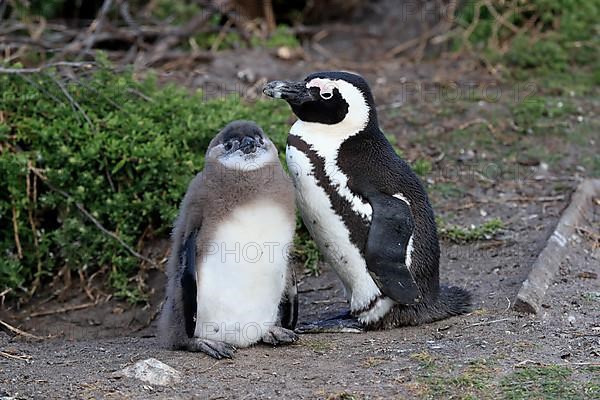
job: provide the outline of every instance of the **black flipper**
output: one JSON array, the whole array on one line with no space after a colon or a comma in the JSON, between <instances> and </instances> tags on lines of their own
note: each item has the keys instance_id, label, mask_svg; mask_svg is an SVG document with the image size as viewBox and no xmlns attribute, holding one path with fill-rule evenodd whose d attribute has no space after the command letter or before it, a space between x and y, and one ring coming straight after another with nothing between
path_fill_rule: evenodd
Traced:
<instances>
[{"instance_id":1,"label":"black flipper","mask_svg":"<svg viewBox=\"0 0 600 400\"><path fill-rule=\"evenodd\" d=\"M291 330L294 330L296 326L298 318L298 296L296 276L293 267L290 267L291 281L287 288L279 305L279 311L281 327Z\"/></svg>"},{"instance_id":2,"label":"black flipper","mask_svg":"<svg viewBox=\"0 0 600 400\"><path fill-rule=\"evenodd\" d=\"M372 219L366 245L365 257L368 270L378 287L386 296L403 305L412 305L418 303L422 298L413 276L406 264L407 247L414 228L413 216L409 205L405 202L392 196L378 192L369 192L366 196L372 208Z\"/></svg>"},{"instance_id":3,"label":"black flipper","mask_svg":"<svg viewBox=\"0 0 600 400\"><path fill-rule=\"evenodd\" d=\"M196 323L197 301L196 268L196 241L198 230L194 230L185 241L180 251L180 262L183 267L181 279L185 328L187 336L191 339L194 335Z\"/></svg>"}]
</instances>

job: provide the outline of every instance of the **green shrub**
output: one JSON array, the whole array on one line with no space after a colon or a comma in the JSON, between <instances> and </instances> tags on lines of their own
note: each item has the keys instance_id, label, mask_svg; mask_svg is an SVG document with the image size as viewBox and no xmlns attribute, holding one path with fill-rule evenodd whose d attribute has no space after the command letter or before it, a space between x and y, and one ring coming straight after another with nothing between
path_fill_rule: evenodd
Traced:
<instances>
[{"instance_id":1,"label":"green shrub","mask_svg":"<svg viewBox=\"0 0 600 400\"><path fill-rule=\"evenodd\" d=\"M593 65L598 63L598 20L600 20L600 0L587 1L575 0L534 0L525 2L517 0L487 2L479 0L474 2L466 2L457 12L457 24L463 28L459 33L468 33L468 44L494 59L505 61L511 67L540 73L563 72L569 62L584 65ZM464 43L465 35L457 35L459 45ZM518 78L525 78L525 74L516 74ZM495 13L491 12L490 7L494 9Z\"/></svg>"},{"instance_id":2,"label":"green shrub","mask_svg":"<svg viewBox=\"0 0 600 400\"><path fill-rule=\"evenodd\" d=\"M515 104L512 108L513 118L517 126L523 129L527 129L533 127L536 122L543 116L546 106L543 98L535 97L531 97Z\"/></svg>"},{"instance_id":3,"label":"green shrub","mask_svg":"<svg viewBox=\"0 0 600 400\"><path fill-rule=\"evenodd\" d=\"M430 161L425 159L418 159L413 163L412 167L415 173L421 177L424 177L430 173L432 169L432 165Z\"/></svg>"},{"instance_id":4,"label":"green shrub","mask_svg":"<svg viewBox=\"0 0 600 400\"><path fill-rule=\"evenodd\" d=\"M465 228L455 225L448 225L440 218L436 218L438 227L438 234L442 239L457 243L466 243L481 240L491 239L494 235L504 227L504 223L501 219L495 218L489 220L478 226L473 226Z\"/></svg>"},{"instance_id":5,"label":"green shrub","mask_svg":"<svg viewBox=\"0 0 600 400\"><path fill-rule=\"evenodd\" d=\"M51 277L62 266L91 273L101 266L109 266L111 282L120 294L126 293L127 280L137 269L139 261L114 239L103 233L77 208L81 205L108 230L115 233L132 248L137 248L139 241L167 235L177 212L178 205L191 178L202 168L206 147L213 136L227 123L235 119L257 120L283 153L290 114L285 103L267 100L247 103L235 96L206 100L200 92L193 94L174 86L159 87L153 78L136 81L130 73L116 74L107 69L100 69L86 77L65 83L64 87L73 101L69 100L57 83L59 77L53 73L32 75L0 75L0 227L0 290L26 286L36 278Z\"/></svg>"},{"instance_id":6,"label":"green shrub","mask_svg":"<svg viewBox=\"0 0 600 400\"><path fill-rule=\"evenodd\" d=\"M505 55L505 59L510 66L525 69L532 69L537 68L548 71L563 71L567 68L568 55L561 45L555 41L546 39L531 43L530 39L523 35L519 35L513 40L511 48Z\"/></svg>"},{"instance_id":7,"label":"green shrub","mask_svg":"<svg viewBox=\"0 0 600 400\"><path fill-rule=\"evenodd\" d=\"M517 103L511 107L512 114L516 125L523 130L534 131L540 126L542 121L556 120L575 111L573 104L567 99L557 98L552 99L536 96L532 96ZM547 125L544 129L548 130Z\"/></svg>"}]
</instances>

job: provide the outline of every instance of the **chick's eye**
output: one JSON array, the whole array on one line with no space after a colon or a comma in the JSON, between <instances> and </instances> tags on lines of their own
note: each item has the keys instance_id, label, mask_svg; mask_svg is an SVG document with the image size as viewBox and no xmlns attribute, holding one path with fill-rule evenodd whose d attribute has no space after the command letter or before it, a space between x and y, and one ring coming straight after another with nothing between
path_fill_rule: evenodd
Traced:
<instances>
[{"instance_id":1,"label":"chick's eye","mask_svg":"<svg viewBox=\"0 0 600 400\"><path fill-rule=\"evenodd\" d=\"M333 97L333 93L331 92L321 92L320 95L323 99L328 100L332 98Z\"/></svg>"},{"instance_id":2,"label":"chick's eye","mask_svg":"<svg viewBox=\"0 0 600 400\"><path fill-rule=\"evenodd\" d=\"M224 144L224 148L226 151L230 151L233 147L232 143L231 142L227 142Z\"/></svg>"}]
</instances>

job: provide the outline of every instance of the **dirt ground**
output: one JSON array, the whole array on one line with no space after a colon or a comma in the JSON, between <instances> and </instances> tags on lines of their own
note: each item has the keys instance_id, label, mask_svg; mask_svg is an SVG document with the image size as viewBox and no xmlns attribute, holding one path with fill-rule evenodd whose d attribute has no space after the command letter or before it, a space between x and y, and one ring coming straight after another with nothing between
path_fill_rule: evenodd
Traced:
<instances>
[{"instance_id":1,"label":"dirt ground","mask_svg":"<svg viewBox=\"0 0 600 400\"><path fill-rule=\"evenodd\" d=\"M153 325L137 332L126 326L126 313L146 314L140 310L111 313L106 307L120 307L116 303L74 312L22 321L21 326L38 335L50 333L57 337L39 342L27 342L0 335L0 349L22 359L0 358L0 394L17 398L416 398L500 398L528 398L515 396L510 377L528 370L535 374L560 368L567 392L555 392L545 387L545 375L528 378L534 398L593 398L598 395L600 345L598 320L599 286L592 272L598 270L599 251L584 237L573 238L568 256L546 297L543 314L538 317L520 315L511 310L510 306L531 263L555 221L563 204L559 202L551 206L531 205L496 207L494 215L510 214L514 220L491 246L486 242L469 245L443 245L442 280L469 288L475 296L475 310L470 314L423 326L368 333L303 335L298 343L288 347L274 348L261 345L238 351L234 359L217 361L201 354L166 351L158 347ZM301 321L333 314L346 307L342 289L334 273L324 266L320 277L305 277L301 283ZM114 379L111 373L150 356L183 372L184 382L171 387L151 386L130 378ZM592 223L597 227L600 220L600 207L595 207ZM531 211L541 215L532 222Z\"/></svg>"},{"instance_id":2,"label":"dirt ground","mask_svg":"<svg viewBox=\"0 0 600 400\"><path fill-rule=\"evenodd\" d=\"M446 223L468 227L499 217L504 227L483 240L459 244L446 240L442 241L441 282L468 288L475 298L472 313L423 326L368 333L303 335L298 343L288 347L273 348L261 345L238 351L233 359L216 361L202 354L166 351L158 347L154 320L163 295L164 278L161 271L150 271L148 283L153 292L146 307L135 307L113 300L90 307L80 291L60 300L46 292L21 309L4 306L0 318L28 332L48 338L31 342L0 333L0 398L182 398L328 398L332 399L409 398L549 398L600 399L600 246L600 202L589 213L587 223L570 239L568 253L545 298L543 315L533 316L518 314L511 309L515 296L581 178L590 174L578 161L599 151L592 132L597 132L598 99L575 99L578 114L589 120L590 129L581 133L574 121L567 120L570 137L548 135L534 138L511 131L507 110L515 100L515 87L501 86L505 95L498 101L463 95L456 101L441 95L450 83L481 88L497 80L474 61L445 56L417 63L395 60L379 60L371 53L361 53L359 43L350 50L333 34L321 45L336 52L334 58L308 47L303 60L284 61L264 49L222 53L211 63L188 70L163 71L160 79L179 82L191 88L203 88L209 97L235 92L251 98L264 80L298 78L311 71L344 68L360 72L371 82L384 130L395 137L398 146L407 160L427 159L433 168L424 177L437 214ZM300 265L300 322L333 315L348 308L340 282L325 264L319 276L304 276ZM112 378L113 372L151 356L182 372L184 381L174 386L151 386L130 378ZM36 316L30 314L79 305L81 310ZM370 48L378 33L373 31L361 48ZM161 254L167 243L156 243L155 254ZM425 90L414 84L431 85L430 98ZM451 136L456 129L467 132L462 136ZM495 129L485 128L490 120Z\"/></svg>"}]
</instances>

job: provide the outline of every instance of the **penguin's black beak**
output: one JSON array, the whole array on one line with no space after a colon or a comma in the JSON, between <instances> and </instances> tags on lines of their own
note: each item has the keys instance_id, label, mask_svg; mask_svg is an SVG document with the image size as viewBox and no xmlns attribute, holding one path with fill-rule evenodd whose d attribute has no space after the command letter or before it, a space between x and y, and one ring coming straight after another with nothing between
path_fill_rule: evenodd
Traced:
<instances>
[{"instance_id":1,"label":"penguin's black beak","mask_svg":"<svg viewBox=\"0 0 600 400\"><path fill-rule=\"evenodd\" d=\"M256 151L258 143L257 143L256 139L250 136L246 136L242 139L239 150L241 150L244 154L248 154L253 153Z\"/></svg>"},{"instance_id":2,"label":"penguin's black beak","mask_svg":"<svg viewBox=\"0 0 600 400\"><path fill-rule=\"evenodd\" d=\"M283 81L272 81L267 83L263 89L264 94L270 97L284 99L290 104L299 105L314 100L313 96L307 87L305 82Z\"/></svg>"}]
</instances>

